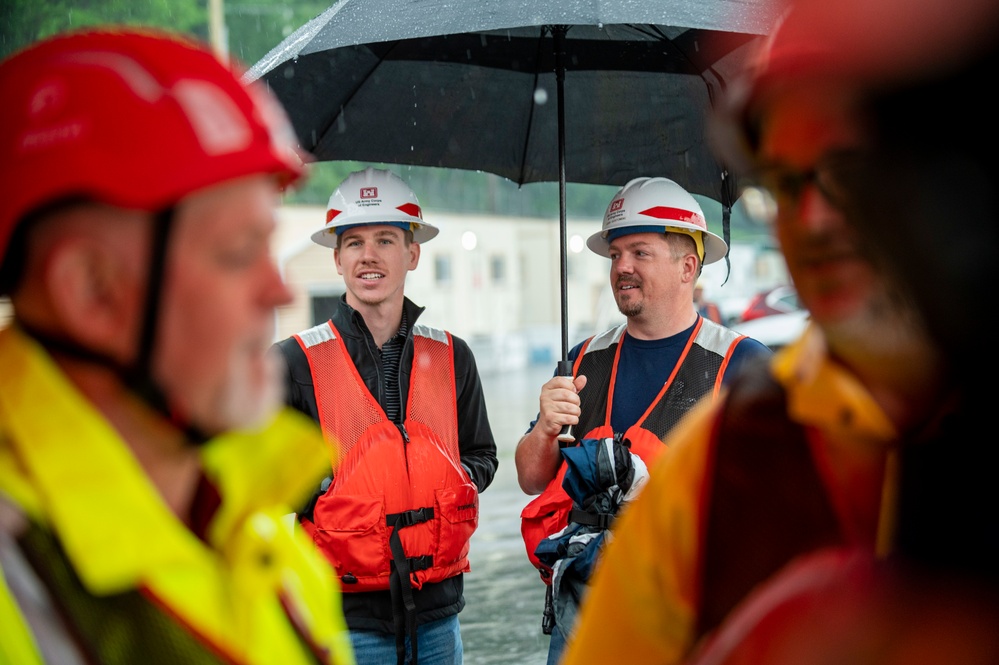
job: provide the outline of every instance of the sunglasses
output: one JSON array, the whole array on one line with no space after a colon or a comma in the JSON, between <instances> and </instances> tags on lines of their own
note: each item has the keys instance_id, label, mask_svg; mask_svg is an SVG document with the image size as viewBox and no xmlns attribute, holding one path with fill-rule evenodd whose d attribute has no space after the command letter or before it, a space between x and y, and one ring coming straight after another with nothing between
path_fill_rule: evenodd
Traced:
<instances>
[{"instance_id":1,"label":"sunglasses","mask_svg":"<svg viewBox=\"0 0 999 665\"><path fill-rule=\"evenodd\" d=\"M806 188L813 185L828 203L841 210L850 202L852 195L856 192L865 171L866 158L860 150L838 150L825 153L810 169L800 169L778 162L757 164L747 176L748 185L742 196L747 213L756 220L770 224L776 220L779 211L789 212L797 209Z\"/></svg>"}]
</instances>

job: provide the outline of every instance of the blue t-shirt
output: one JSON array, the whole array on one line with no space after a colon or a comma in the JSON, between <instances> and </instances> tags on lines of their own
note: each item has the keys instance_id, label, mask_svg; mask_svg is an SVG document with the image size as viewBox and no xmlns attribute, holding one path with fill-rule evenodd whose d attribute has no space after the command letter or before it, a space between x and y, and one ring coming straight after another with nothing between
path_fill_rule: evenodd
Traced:
<instances>
[{"instance_id":1,"label":"blue t-shirt","mask_svg":"<svg viewBox=\"0 0 999 665\"><path fill-rule=\"evenodd\" d=\"M618 367L611 418L611 425L614 432L624 432L642 416L659 393L678 361L695 327L696 323L689 328L672 336L656 340L641 340L624 333ZM739 373L740 367L755 358L772 355L771 349L757 340L745 337L736 345L723 376L723 384L727 385ZM580 352L583 341L570 350L568 359L574 361ZM537 416L528 430L532 429L537 420Z\"/></svg>"}]
</instances>

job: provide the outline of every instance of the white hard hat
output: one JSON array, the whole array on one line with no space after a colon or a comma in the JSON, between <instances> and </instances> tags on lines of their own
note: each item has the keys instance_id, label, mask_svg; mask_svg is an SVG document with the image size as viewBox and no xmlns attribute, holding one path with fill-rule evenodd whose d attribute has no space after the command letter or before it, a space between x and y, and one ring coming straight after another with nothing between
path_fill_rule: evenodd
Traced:
<instances>
[{"instance_id":1,"label":"white hard hat","mask_svg":"<svg viewBox=\"0 0 999 665\"><path fill-rule=\"evenodd\" d=\"M413 232L413 242L420 243L429 241L439 233L439 229L423 221L421 208L414 192L399 176L389 171L370 167L349 175L332 194L328 201L325 226L311 235L312 240L318 244L335 249L337 242L336 237L348 227L367 224L390 224Z\"/></svg>"},{"instance_id":2,"label":"white hard hat","mask_svg":"<svg viewBox=\"0 0 999 665\"><path fill-rule=\"evenodd\" d=\"M729 248L722 238L708 231L705 217L700 206L692 196L674 181L663 177L642 177L631 180L616 193L606 211L601 230L588 238L587 246L598 255L609 257L609 244L614 238L631 233L664 231L684 233L693 237L699 248L703 247L702 264L709 264L724 258Z\"/></svg>"}]
</instances>

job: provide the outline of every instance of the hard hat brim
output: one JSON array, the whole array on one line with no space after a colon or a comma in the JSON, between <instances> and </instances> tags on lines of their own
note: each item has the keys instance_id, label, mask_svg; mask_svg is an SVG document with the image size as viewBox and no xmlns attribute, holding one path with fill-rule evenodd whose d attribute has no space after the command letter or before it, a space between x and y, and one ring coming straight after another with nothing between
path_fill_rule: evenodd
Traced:
<instances>
[{"instance_id":1,"label":"hard hat brim","mask_svg":"<svg viewBox=\"0 0 999 665\"><path fill-rule=\"evenodd\" d=\"M669 232L670 228L675 228L693 231L701 231L703 238L705 255L702 264L706 265L720 260L725 257L728 251L728 246L722 238L694 224L676 222L661 227L664 233ZM610 258L609 242L606 237L608 232L605 228L589 236L586 243L588 248L595 253L606 258ZM650 226L650 224L642 224L642 226Z\"/></svg>"},{"instance_id":2,"label":"hard hat brim","mask_svg":"<svg viewBox=\"0 0 999 665\"><path fill-rule=\"evenodd\" d=\"M336 250L337 242L336 225L328 224L327 225L311 234L311 240L316 244ZM437 236L440 233L438 228L425 222L421 222L413 232L413 242L421 244L430 240ZM368 225L373 225L388 224L397 220L377 220L379 221L362 222L361 224Z\"/></svg>"}]
</instances>

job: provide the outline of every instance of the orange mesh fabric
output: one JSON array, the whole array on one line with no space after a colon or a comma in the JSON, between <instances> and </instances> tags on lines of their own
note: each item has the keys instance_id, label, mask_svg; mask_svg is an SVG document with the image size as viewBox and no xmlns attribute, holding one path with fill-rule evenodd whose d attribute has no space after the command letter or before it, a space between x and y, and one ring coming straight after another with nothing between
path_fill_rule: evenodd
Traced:
<instances>
[{"instance_id":1,"label":"orange mesh fabric","mask_svg":"<svg viewBox=\"0 0 999 665\"><path fill-rule=\"evenodd\" d=\"M332 468L345 458L346 454L368 426L385 419L384 412L376 400L366 388L332 322L327 322L330 332L325 341L308 346L298 337L308 359L313 380L321 429L330 448ZM335 408L337 404L350 408ZM345 471L341 466L337 472Z\"/></svg>"},{"instance_id":2,"label":"orange mesh fabric","mask_svg":"<svg viewBox=\"0 0 999 665\"><path fill-rule=\"evenodd\" d=\"M457 425L457 404L452 342L450 333L430 330L431 334L443 335L446 339L445 343L436 342L425 333L429 329L418 325L413 335L415 344L412 375L407 408L407 419L425 424L445 442L453 459L459 460Z\"/></svg>"}]
</instances>

